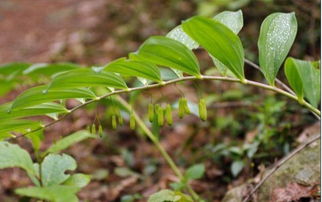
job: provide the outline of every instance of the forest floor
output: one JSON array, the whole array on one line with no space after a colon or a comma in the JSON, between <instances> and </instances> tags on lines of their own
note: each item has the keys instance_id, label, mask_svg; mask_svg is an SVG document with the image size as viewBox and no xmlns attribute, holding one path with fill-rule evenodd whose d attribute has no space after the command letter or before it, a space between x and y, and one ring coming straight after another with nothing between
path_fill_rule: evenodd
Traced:
<instances>
[{"instance_id":1,"label":"forest floor","mask_svg":"<svg viewBox=\"0 0 322 202\"><path fill-rule=\"evenodd\" d=\"M163 34L183 19L190 17L195 8L193 3L185 2L169 1L165 3L160 0L145 5L146 1L133 0L132 4L114 0L57 0L53 1L35 0L31 1L21 0L0 0L0 27L2 31L0 39L0 64L15 61L40 62L51 62L64 61L75 62L86 65L91 64L104 64L131 51L135 50L144 39L153 34ZM182 167L197 162L201 157L206 166L205 178L192 182L193 188L204 197L216 201L220 201L228 190L236 186L241 185L284 155L280 150L270 158L262 157L255 159L255 167L248 166L237 177L231 176L230 165L236 156L223 157L214 160L210 156L209 149L205 145L212 146L220 142L235 145L242 145L252 140L260 133L256 127L246 127L241 124L248 117L247 110L255 111L260 109L263 116L268 112L256 105L250 106L254 98L250 98L248 102L239 102L237 98L244 95L237 90L227 92L227 99L212 106L215 111L209 123L201 123L197 117L191 116L179 121L172 127L165 127L162 131L162 144L169 153L173 156ZM103 139L88 140L71 147L67 152L77 159L79 171L93 175L92 182L79 193L79 198L93 202L105 202L120 201L123 195L140 193L143 197L140 201L145 201L147 196L161 189L167 188L169 184L178 180L151 143L134 132L125 125L120 127L115 131L106 129L107 136ZM66 135L90 125L98 117L103 116L103 109L99 108L93 111L82 109L77 111L67 119L47 129L43 150L62 135ZM298 144L295 140L302 131L315 123L309 115L303 117L298 114L294 114L294 108L272 121L284 123L275 130L279 132L288 131L284 139L279 139L282 145L288 145L291 149ZM31 183L20 169L6 169L0 171L0 201L18 201L13 192L15 188L27 185ZM171 87L162 89L161 95L158 90L149 92L156 95L157 99L166 93L175 98L177 93ZM182 90L193 100L197 98L193 91L195 87L191 84ZM0 104L12 99L24 89L19 89L0 99ZM31 150L31 144L23 139L18 142L28 150ZM225 90L232 86L220 84L222 91L218 93L223 95ZM282 104L274 100L268 106ZM259 122L260 118L253 117L254 122L249 125ZM209 127L213 122L220 130ZM161 15L165 20L156 21ZM175 18L171 17L172 12L176 14ZM320 128L315 126L315 132ZM76 103L69 103L70 107ZM284 109L282 105L278 110ZM291 130L290 123L294 126ZM227 128L235 131L231 132ZM248 91L244 94L249 95ZM216 117L225 117L220 119Z\"/></svg>"}]
</instances>

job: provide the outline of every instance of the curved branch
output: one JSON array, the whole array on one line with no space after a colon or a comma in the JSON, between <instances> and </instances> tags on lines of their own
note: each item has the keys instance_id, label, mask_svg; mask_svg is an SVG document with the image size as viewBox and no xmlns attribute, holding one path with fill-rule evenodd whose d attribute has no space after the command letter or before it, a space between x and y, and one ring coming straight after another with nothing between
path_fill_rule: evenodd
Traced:
<instances>
[{"instance_id":1,"label":"curved branch","mask_svg":"<svg viewBox=\"0 0 322 202\"><path fill-rule=\"evenodd\" d=\"M88 101L82 104L77 106L69 111L68 113L64 115L60 118L41 127L33 130L24 134L18 135L14 137L9 139L19 138L48 127L53 125L62 120L77 110L89 104L103 99L110 96L125 93L127 93L139 90L143 90L160 87L183 81L204 80L217 80L231 82L235 82L247 85L255 86L260 88L265 89L281 94L290 98L298 102L298 97L294 95L279 88L265 84L261 83L255 81L247 80L242 81L236 78L216 76L205 76L203 75L199 78L192 76L187 76L167 81L160 83L154 84L138 87L131 88L124 90L119 90L111 92L96 98ZM304 101L299 104L301 104L312 112L319 116L320 116L320 111L305 101Z\"/></svg>"}]
</instances>

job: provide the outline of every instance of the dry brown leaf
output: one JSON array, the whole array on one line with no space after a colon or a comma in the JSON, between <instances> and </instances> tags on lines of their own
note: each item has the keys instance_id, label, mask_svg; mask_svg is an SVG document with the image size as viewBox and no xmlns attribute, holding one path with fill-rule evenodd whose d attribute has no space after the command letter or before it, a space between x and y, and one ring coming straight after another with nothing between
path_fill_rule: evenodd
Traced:
<instances>
[{"instance_id":1,"label":"dry brown leaf","mask_svg":"<svg viewBox=\"0 0 322 202\"><path fill-rule=\"evenodd\" d=\"M310 197L312 196L312 189L316 189L315 188L310 186L310 187L300 185L296 183L291 183L286 186L287 187L282 188L278 188L274 189L272 193L271 202L286 202L300 200L298 199Z\"/></svg>"}]
</instances>

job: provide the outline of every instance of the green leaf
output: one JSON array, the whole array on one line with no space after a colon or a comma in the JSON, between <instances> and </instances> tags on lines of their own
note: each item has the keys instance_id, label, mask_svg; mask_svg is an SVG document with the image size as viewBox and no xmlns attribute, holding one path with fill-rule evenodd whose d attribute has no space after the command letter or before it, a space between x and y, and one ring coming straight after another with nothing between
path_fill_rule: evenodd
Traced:
<instances>
[{"instance_id":1,"label":"green leaf","mask_svg":"<svg viewBox=\"0 0 322 202\"><path fill-rule=\"evenodd\" d=\"M68 179L70 175L64 173L68 170L75 170L77 166L75 161L71 156L64 154L61 155L57 154L49 154L49 155L45 157L41 165L41 177L43 185L46 186L58 185Z\"/></svg>"},{"instance_id":2,"label":"green leaf","mask_svg":"<svg viewBox=\"0 0 322 202\"><path fill-rule=\"evenodd\" d=\"M236 34L238 34L242 28L243 26L243 15L241 10L237 10L239 11L224 11L216 15L213 19L214 19L220 22L225 25Z\"/></svg>"},{"instance_id":3,"label":"green leaf","mask_svg":"<svg viewBox=\"0 0 322 202\"><path fill-rule=\"evenodd\" d=\"M148 202L192 202L192 201L191 197L181 193L182 192L176 192L169 190L165 189L153 194L149 197Z\"/></svg>"},{"instance_id":4,"label":"green leaf","mask_svg":"<svg viewBox=\"0 0 322 202\"><path fill-rule=\"evenodd\" d=\"M53 89L47 90L47 86L39 86L27 90L25 91L16 98L13 102L11 108L11 110L15 110L32 106L53 101L62 99L77 98L90 98L94 99L96 97L94 93L88 89L78 88L80 89Z\"/></svg>"},{"instance_id":5,"label":"green leaf","mask_svg":"<svg viewBox=\"0 0 322 202\"><path fill-rule=\"evenodd\" d=\"M291 58L288 58L285 63L284 66L285 74L290 85L295 92L299 99L300 100L302 100L304 96L303 83L297 64L299 63L295 63L295 60Z\"/></svg>"},{"instance_id":6,"label":"green leaf","mask_svg":"<svg viewBox=\"0 0 322 202\"><path fill-rule=\"evenodd\" d=\"M4 120L0 121L0 139L6 138L12 136L11 132L24 133L25 133L34 129L41 127L41 126L40 122L36 121L28 120Z\"/></svg>"},{"instance_id":7,"label":"green leaf","mask_svg":"<svg viewBox=\"0 0 322 202\"><path fill-rule=\"evenodd\" d=\"M24 70L28 68L31 64L27 63L22 63L17 62L13 63L8 63L0 66L0 77L1 79L1 75L9 76L10 75L21 75Z\"/></svg>"},{"instance_id":8,"label":"green leaf","mask_svg":"<svg viewBox=\"0 0 322 202\"><path fill-rule=\"evenodd\" d=\"M18 167L23 169L31 176L35 176L36 174L31 157L27 151L21 148L17 145L6 142L0 142L0 167L1 169L6 168Z\"/></svg>"},{"instance_id":9,"label":"green leaf","mask_svg":"<svg viewBox=\"0 0 322 202\"><path fill-rule=\"evenodd\" d=\"M195 179L199 179L203 176L205 171L205 167L204 164L198 164L194 165L188 168L186 172L185 173L185 178L190 179L188 180Z\"/></svg>"},{"instance_id":10,"label":"green leaf","mask_svg":"<svg viewBox=\"0 0 322 202\"><path fill-rule=\"evenodd\" d=\"M80 188L85 187L88 183L89 185L90 179L91 181L91 176L89 175L78 173L76 174L75 174L69 177L64 183L64 185L73 186L79 187Z\"/></svg>"},{"instance_id":11,"label":"green leaf","mask_svg":"<svg viewBox=\"0 0 322 202\"><path fill-rule=\"evenodd\" d=\"M162 80L166 80L164 81L175 79L181 77L182 77L182 75L178 75L177 72L173 71L175 69L164 68L160 68L161 76Z\"/></svg>"},{"instance_id":12,"label":"green leaf","mask_svg":"<svg viewBox=\"0 0 322 202\"><path fill-rule=\"evenodd\" d=\"M179 42L175 40L166 37L160 36L152 36L142 44L139 49L135 54L130 55L131 58L137 59L154 63L158 65L164 66L176 69L184 72L191 75L198 76L200 75L199 65L196 57L191 50L189 50L186 46Z\"/></svg>"},{"instance_id":13,"label":"green leaf","mask_svg":"<svg viewBox=\"0 0 322 202\"><path fill-rule=\"evenodd\" d=\"M44 200L48 200L54 202L78 202L78 197L77 199L76 194L79 190L79 188L74 186L58 185L54 186L46 187L34 187L20 188L15 190L16 194L18 194L24 196L32 197Z\"/></svg>"},{"instance_id":14,"label":"green leaf","mask_svg":"<svg viewBox=\"0 0 322 202\"><path fill-rule=\"evenodd\" d=\"M241 29L242 29L243 25L243 15L241 10L239 10L235 12L231 11L224 11L216 15L213 19L214 19L222 23L223 24L236 34L238 34ZM227 74L228 68L217 59L215 57L211 56L212 59L215 65L219 71L223 76L227 76Z\"/></svg>"},{"instance_id":15,"label":"green leaf","mask_svg":"<svg viewBox=\"0 0 322 202\"><path fill-rule=\"evenodd\" d=\"M244 80L244 52L241 41L237 35L224 25L218 21L210 19L203 17L198 16L189 19L182 24L184 30L190 37L196 41L202 46L215 58L221 63L227 67L238 79Z\"/></svg>"},{"instance_id":16,"label":"green leaf","mask_svg":"<svg viewBox=\"0 0 322 202\"><path fill-rule=\"evenodd\" d=\"M231 172L235 178L240 172L241 172L244 166L244 162L240 160L238 161L234 161L231 166Z\"/></svg>"},{"instance_id":17,"label":"green leaf","mask_svg":"<svg viewBox=\"0 0 322 202\"><path fill-rule=\"evenodd\" d=\"M50 147L46 150L45 154L52 153L57 153L61 151L78 142L79 142L88 138L96 138L97 136L93 134L86 130L82 130L76 132L61 139L56 142Z\"/></svg>"},{"instance_id":18,"label":"green leaf","mask_svg":"<svg viewBox=\"0 0 322 202\"><path fill-rule=\"evenodd\" d=\"M50 76L60 72L72 70L78 68L82 67L80 66L75 64L69 63L57 63L53 64L41 63L37 63L30 66L23 71L23 74L28 75L34 76L39 75L43 75Z\"/></svg>"},{"instance_id":19,"label":"green leaf","mask_svg":"<svg viewBox=\"0 0 322 202\"><path fill-rule=\"evenodd\" d=\"M5 104L0 106L0 121L6 119L6 120L11 119L18 118L35 116L44 115L52 113L59 113L57 114L67 113L68 111L64 106L56 103L47 103L41 104L16 111L10 111L11 107L11 103L7 103Z\"/></svg>"},{"instance_id":20,"label":"green leaf","mask_svg":"<svg viewBox=\"0 0 322 202\"><path fill-rule=\"evenodd\" d=\"M166 37L170 38L182 43L183 44L187 46L190 50L195 49L199 47L199 44L196 42L185 33L182 28L180 24L179 26L176 27L167 34Z\"/></svg>"},{"instance_id":21,"label":"green leaf","mask_svg":"<svg viewBox=\"0 0 322 202\"><path fill-rule=\"evenodd\" d=\"M259 38L258 42L259 56L259 62L262 71L266 79L270 85L274 85L277 74L293 43L296 36L297 30L297 23L296 18L294 13L275 13L268 16L263 22L261 26Z\"/></svg>"},{"instance_id":22,"label":"green leaf","mask_svg":"<svg viewBox=\"0 0 322 202\"><path fill-rule=\"evenodd\" d=\"M119 76L113 73L100 71L94 71L93 69L83 68L81 69L73 70L59 74L53 80L49 85L48 89L68 89L72 88L91 87L99 86L119 88L120 89L125 89L128 87L127 86L123 79Z\"/></svg>"},{"instance_id":23,"label":"green leaf","mask_svg":"<svg viewBox=\"0 0 322 202\"><path fill-rule=\"evenodd\" d=\"M122 74L122 75L129 76L133 76L140 77L159 82L161 81L160 71L157 67L157 66L152 63L144 61L128 60L124 59L126 58L122 58L108 64L108 65L104 67L104 70Z\"/></svg>"},{"instance_id":24,"label":"green leaf","mask_svg":"<svg viewBox=\"0 0 322 202\"><path fill-rule=\"evenodd\" d=\"M320 70L317 68L315 68L313 63L311 62L301 60L289 57L286 61L284 66L285 70L285 74L287 78L290 85L300 99L303 99L303 96L307 98L310 103L315 107L317 107L319 103L320 99Z\"/></svg>"}]
</instances>

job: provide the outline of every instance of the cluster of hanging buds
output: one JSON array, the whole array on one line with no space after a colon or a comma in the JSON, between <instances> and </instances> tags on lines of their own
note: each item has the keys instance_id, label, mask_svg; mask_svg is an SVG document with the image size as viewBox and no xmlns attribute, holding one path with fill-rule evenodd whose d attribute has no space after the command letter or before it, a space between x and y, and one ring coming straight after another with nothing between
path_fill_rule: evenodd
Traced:
<instances>
[{"instance_id":1,"label":"cluster of hanging buds","mask_svg":"<svg viewBox=\"0 0 322 202\"><path fill-rule=\"evenodd\" d=\"M190 108L189 110L187 99L182 97L182 98L179 99L179 104L178 102L179 108L179 113L178 111L179 117L181 120L184 116L185 115L191 114L190 113Z\"/></svg>"},{"instance_id":2,"label":"cluster of hanging buds","mask_svg":"<svg viewBox=\"0 0 322 202\"><path fill-rule=\"evenodd\" d=\"M170 104L167 104L165 108L162 107L158 104L152 105L154 104L149 104L148 111L148 117L150 122L154 122L152 121L156 120L159 126L162 126L166 123L171 126L173 124L172 113L172 108Z\"/></svg>"},{"instance_id":3,"label":"cluster of hanging buds","mask_svg":"<svg viewBox=\"0 0 322 202\"><path fill-rule=\"evenodd\" d=\"M114 113L112 114L111 119L111 124L113 129L116 129L118 125L122 125L123 123L123 118L121 114L119 109L115 107L113 110Z\"/></svg>"},{"instance_id":4,"label":"cluster of hanging buds","mask_svg":"<svg viewBox=\"0 0 322 202\"><path fill-rule=\"evenodd\" d=\"M104 136L103 135L103 128L101 124L96 125L94 122L91 126L87 126L87 130L92 134L96 134L100 137Z\"/></svg>"}]
</instances>

